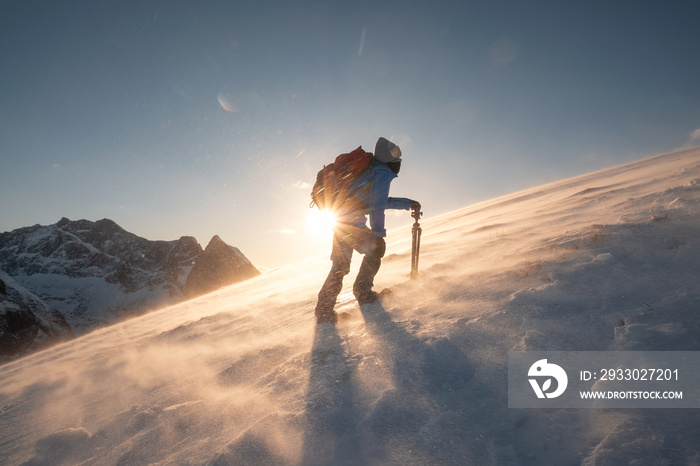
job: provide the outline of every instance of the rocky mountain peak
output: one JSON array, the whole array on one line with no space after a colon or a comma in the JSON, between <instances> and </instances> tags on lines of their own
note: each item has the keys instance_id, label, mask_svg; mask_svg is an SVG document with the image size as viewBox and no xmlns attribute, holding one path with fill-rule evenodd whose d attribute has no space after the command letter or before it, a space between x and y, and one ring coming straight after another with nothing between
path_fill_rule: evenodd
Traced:
<instances>
[{"instance_id":1,"label":"rocky mountain peak","mask_svg":"<svg viewBox=\"0 0 700 466\"><path fill-rule=\"evenodd\" d=\"M210 241L202 254L195 263L185 283L185 292L187 296L194 296L212 291L221 287L260 275L260 273L237 248L230 246L216 234Z\"/></svg>"},{"instance_id":2,"label":"rocky mountain peak","mask_svg":"<svg viewBox=\"0 0 700 466\"><path fill-rule=\"evenodd\" d=\"M205 249L205 251L210 251L210 252L218 250L224 250L225 248L229 248L230 246L221 239L218 235L214 235L208 244Z\"/></svg>"},{"instance_id":3,"label":"rocky mountain peak","mask_svg":"<svg viewBox=\"0 0 700 466\"><path fill-rule=\"evenodd\" d=\"M204 250L194 237L184 236L174 241L151 241L129 232L110 219L95 220L72 220L64 217L55 224L46 226L36 225L0 234L0 269L43 302L47 308L58 310L76 334L179 301L260 274L238 248L227 245L219 236L214 236Z\"/></svg>"}]
</instances>

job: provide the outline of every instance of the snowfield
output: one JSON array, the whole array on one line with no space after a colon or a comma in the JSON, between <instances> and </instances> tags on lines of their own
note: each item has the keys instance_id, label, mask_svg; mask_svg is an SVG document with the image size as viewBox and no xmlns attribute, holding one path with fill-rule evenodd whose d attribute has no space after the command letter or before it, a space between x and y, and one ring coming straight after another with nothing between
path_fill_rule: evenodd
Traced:
<instances>
[{"instance_id":1,"label":"snowfield","mask_svg":"<svg viewBox=\"0 0 700 466\"><path fill-rule=\"evenodd\" d=\"M507 362L508 351L626 351L649 350L700 351L700 149L693 148L526 190L444 215L424 218L419 280L410 281L410 226L389 233L387 253L375 288L392 287L393 293L381 302L358 308L346 290L337 309L350 314L336 326L316 325L313 313L316 295L329 269L326 252L219 291L103 329L0 367L0 464L461 464L700 464L700 413L694 409L508 409ZM345 288L350 288L361 259L357 257Z\"/></svg>"}]
</instances>

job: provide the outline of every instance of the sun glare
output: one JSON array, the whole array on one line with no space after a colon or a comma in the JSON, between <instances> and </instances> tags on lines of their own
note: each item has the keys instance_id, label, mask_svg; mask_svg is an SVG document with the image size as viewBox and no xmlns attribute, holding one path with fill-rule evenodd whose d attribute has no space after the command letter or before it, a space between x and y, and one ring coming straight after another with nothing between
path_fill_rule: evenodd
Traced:
<instances>
[{"instance_id":1,"label":"sun glare","mask_svg":"<svg viewBox=\"0 0 700 466\"><path fill-rule=\"evenodd\" d=\"M309 215L307 224L310 232L316 235L323 236L329 235L333 230L336 221L335 216L331 211L322 211L314 208Z\"/></svg>"}]
</instances>

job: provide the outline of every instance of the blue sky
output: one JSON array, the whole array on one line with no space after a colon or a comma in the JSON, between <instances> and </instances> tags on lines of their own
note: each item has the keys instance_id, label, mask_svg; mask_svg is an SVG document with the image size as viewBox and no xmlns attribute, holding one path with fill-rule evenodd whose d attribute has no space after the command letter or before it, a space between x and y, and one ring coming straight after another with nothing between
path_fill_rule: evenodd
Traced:
<instances>
[{"instance_id":1,"label":"blue sky","mask_svg":"<svg viewBox=\"0 0 700 466\"><path fill-rule=\"evenodd\" d=\"M329 238L307 229L309 185L323 164L361 144L370 151L380 135L400 143L405 157L401 175L392 185L392 194L420 200L428 217L524 188L700 143L700 28L696 26L700 8L697 2L592 1L582 2L458 1L448 2L162 1L4 2L0 13L0 195L6 204L0 219L0 232L62 218L113 219L124 228L146 238L168 240L191 234L205 246L214 233L238 247L260 268L274 267L330 249ZM389 227L411 223L406 213L389 217Z\"/></svg>"}]
</instances>

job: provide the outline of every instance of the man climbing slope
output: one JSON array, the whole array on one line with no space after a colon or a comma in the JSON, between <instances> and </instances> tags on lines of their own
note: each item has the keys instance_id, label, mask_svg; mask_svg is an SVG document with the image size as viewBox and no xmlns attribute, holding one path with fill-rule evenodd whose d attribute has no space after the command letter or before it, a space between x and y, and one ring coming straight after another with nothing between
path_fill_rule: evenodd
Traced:
<instances>
[{"instance_id":1,"label":"man climbing slope","mask_svg":"<svg viewBox=\"0 0 700 466\"><path fill-rule=\"evenodd\" d=\"M337 209L331 257L332 266L327 278L319 293L315 313L318 323L334 323L338 320L334 309L338 295L342 288L343 277L349 273L353 250L365 255L353 287L353 293L360 305L377 301L378 295L372 289L375 277L380 267L386 248L385 209L420 210L420 204L410 199L389 197L390 182L399 175L402 160L400 147L381 136L376 143L371 167L363 173L348 189L349 198ZM370 227L366 227L368 215Z\"/></svg>"}]
</instances>

